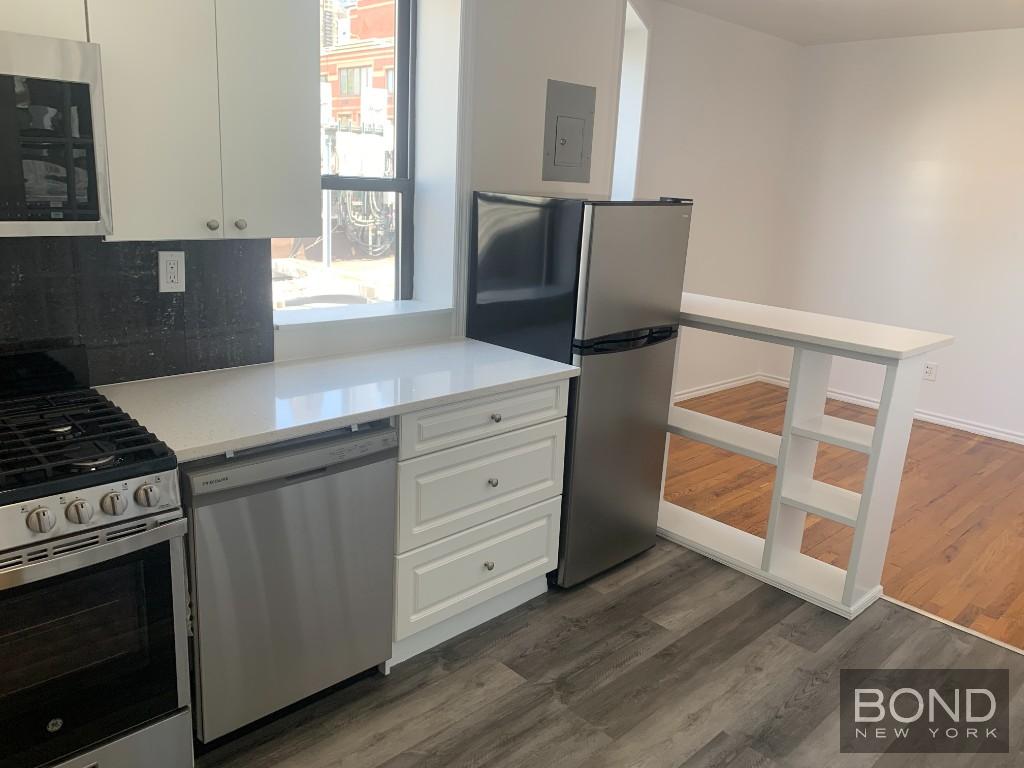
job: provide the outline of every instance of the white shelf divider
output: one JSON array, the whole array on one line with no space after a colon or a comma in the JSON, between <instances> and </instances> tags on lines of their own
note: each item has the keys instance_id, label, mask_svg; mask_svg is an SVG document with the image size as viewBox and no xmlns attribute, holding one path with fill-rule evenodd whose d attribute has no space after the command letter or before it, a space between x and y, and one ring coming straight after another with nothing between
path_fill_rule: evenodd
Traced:
<instances>
[{"instance_id":1,"label":"white shelf divider","mask_svg":"<svg viewBox=\"0 0 1024 768\"><path fill-rule=\"evenodd\" d=\"M670 407L666 431L775 465L776 475L765 540L664 500L660 507L658 534L847 618L856 617L882 595L881 579L924 363L923 353L953 342L949 337L725 300L687 295L683 302L698 303L702 311L681 312L681 325L793 347L794 356L782 436L772 434L679 407ZM832 361L837 355L884 365L885 382L875 427L827 416L824 412ZM801 551L807 514L814 514L854 528L854 538L847 571L809 557ZM818 447L821 441L864 453L869 457L863 492L859 494L813 479Z\"/></svg>"},{"instance_id":2,"label":"white shelf divider","mask_svg":"<svg viewBox=\"0 0 1024 768\"><path fill-rule=\"evenodd\" d=\"M688 509L662 500L659 515L659 534L698 551L711 558L748 573L759 571L765 540L753 534L737 529Z\"/></svg>"},{"instance_id":3,"label":"white shelf divider","mask_svg":"<svg viewBox=\"0 0 1024 768\"><path fill-rule=\"evenodd\" d=\"M774 465L778 463L781 440L780 436L684 408L675 406L670 409L668 424L668 431L674 434L710 445Z\"/></svg>"},{"instance_id":4,"label":"white shelf divider","mask_svg":"<svg viewBox=\"0 0 1024 768\"><path fill-rule=\"evenodd\" d=\"M661 537L687 547L707 557L781 589L828 610L848 618L854 617L881 595L881 586L875 593L864 595L853 605L846 605L843 600L846 571L798 552L781 557L772 573L761 569L761 552L765 543L764 539L666 501L662 501L659 517L658 533Z\"/></svg>"},{"instance_id":5,"label":"white shelf divider","mask_svg":"<svg viewBox=\"0 0 1024 768\"><path fill-rule=\"evenodd\" d=\"M858 518L861 501L861 494L808 478L794 477L785 479L780 499L781 503L851 527L855 526Z\"/></svg>"},{"instance_id":6,"label":"white shelf divider","mask_svg":"<svg viewBox=\"0 0 1024 768\"><path fill-rule=\"evenodd\" d=\"M801 437L817 440L870 455L874 436L874 427L851 421L826 415L819 415L807 418L798 423L794 423L792 427L792 434Z\"/></svg>"}]
</instances>

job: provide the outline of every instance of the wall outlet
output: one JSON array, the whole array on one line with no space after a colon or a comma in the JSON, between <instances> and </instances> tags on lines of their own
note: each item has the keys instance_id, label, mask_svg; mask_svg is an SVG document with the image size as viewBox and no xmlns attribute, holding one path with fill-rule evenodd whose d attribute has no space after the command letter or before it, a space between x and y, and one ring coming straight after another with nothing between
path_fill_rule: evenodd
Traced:
<instances>
[{"instance_id":1,"label":"wall outlet","mask_svg":"<svg viewBox=\"0 0 1024 768\"><path fill-rule=\"evenodd\" d=\"M159 251L158 255L159 271L159 289L160 293L172 292L185 293L185 253L181 251Z\"/></svg>"},{"instance_id":2,"label":"wall outlet","mask_svg":"<svg viewBox=\"0 0 1024 768\"><path fill-rule=\"evenodd\" d=\"M925 381L934 382L937 380L937 372L938 364L934 362L926 362L924 368L924 372L923 376Z\"/></svg>"}]
</instances>

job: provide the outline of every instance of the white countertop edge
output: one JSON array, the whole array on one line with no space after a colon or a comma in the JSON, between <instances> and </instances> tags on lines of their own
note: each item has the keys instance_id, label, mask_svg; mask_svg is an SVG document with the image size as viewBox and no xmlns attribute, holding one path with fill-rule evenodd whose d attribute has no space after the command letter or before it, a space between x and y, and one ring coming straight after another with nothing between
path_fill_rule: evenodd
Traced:
<instances>
[{"instance_id":1,"label":"white countertop edge","mask_svg":"<svg viewBox=\"0 0 1024 768\"><path fill-rule=\"evenodd\" d=\"M574 370L526 378L481 388L457 392L379 409L348 414L344 417L266 431L224 441L218 441L187 449L178 449L174 451L180 465L199 460L218 457L230 452L237 452L266 446L293 439L313 436L355 424L393 417L438 406L499 394L521 388L536 386L577 377L580 372L578 368Z\"/></svg>"},{"instance_id":2,"label":"white countertop edge","mask_svg":"<svg viewBox=\"0 0 1024 768\"><path fill-rule=\"evenodd\" d=\"M580 374L579 368L470 339L458 338L402 346L363 353L266 363L106 385L96 389L171 447L181 464L328 432L358 423L399 416L408 413L570 379ZM362 400L359 389L374 387L378 379L385 397ZM282 417L279 405L297 408ZM353 376L346 380L345 372L351 361ZM432 378L439 374L446 380L439 385ZM310 387L295 384L309 380Z\"/></svg>"},{"instance_id":3,"label":"white countertop edge","mask_svg":"<svg viewBox=\"0 0 1024 768\"><path fill-rule=\"evenodd\" d=\"M912 350L894 350L887 348L839 341L834 339L795 332L781 332L762 326L725 321L717 318L681 312L680 320L681 326L700 330L728 329L776 339L783 344L807 344L853 353L899 360L912 358L952 344L956 338L949 336L928 345L916 347Z\"/></svg>"},{"instance_id":4,"label":"white countertop edge","mask_svg":"<svg viewBox=\"0 0 1024 768\"><path fill-rule=\"evenodd\" d=\"M852 339L839 338L835 335L818 334L754 322L746 322L712 314L688 311L681 307L680 322L681 326L714 331L720 329L726 332L732 330L784 344L806 344L861 355L897 360L909 359L952 344L956 340L953 336L927 331L923 331L828 315L696 294L684 294L684 305L688 296L692 296L696 299L718 301L729 307L739 307L751 311L767 311L809 321L820 319L830 322L844 322L854 329L881 333L912 334L921 339L910 346L881 346Z\"/></svg>"}]
</instances>

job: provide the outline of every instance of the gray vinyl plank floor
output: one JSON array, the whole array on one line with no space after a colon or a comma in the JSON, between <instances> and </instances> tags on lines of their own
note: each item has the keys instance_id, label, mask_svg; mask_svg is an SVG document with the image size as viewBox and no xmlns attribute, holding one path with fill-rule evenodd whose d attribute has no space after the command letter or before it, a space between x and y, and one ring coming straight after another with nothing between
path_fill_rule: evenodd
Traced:
<instances>
[{"instance_id":1,"label":"gray vinyl plank floor","mask_svg":"<svg viewBox=\"0 0 1024 768\"><path fill-rule=\"evenodd\" d=\"M668 768L910 768L920 766L1000 768L1024 767L1024 657L888 602L879 601L852 623L668 542L660 541L650 552L578 588L552 592L393 669L391 676L369 675L214 747L198 757L198 768L420 768L426 766ZM1011 669L1013 753L999 756L839 755L839 672L842 668L1003 667Z\"/></svg>"}]
</instances>

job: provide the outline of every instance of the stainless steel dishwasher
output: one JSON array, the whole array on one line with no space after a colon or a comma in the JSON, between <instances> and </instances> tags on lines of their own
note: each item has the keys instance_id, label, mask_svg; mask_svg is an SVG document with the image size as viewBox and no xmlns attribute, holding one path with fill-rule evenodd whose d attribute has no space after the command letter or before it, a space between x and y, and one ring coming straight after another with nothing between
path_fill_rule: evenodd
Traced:
<instances>
[{"instance_id":1,"label":"stainless steel dishwasher","mask_svg":"<svg viewBox=\"0 0 1024 768\"><path fill-rule=\"evenodd\" d=\"M190 518L191 592L193 601L196 726L199 739L206 743L387 660L391 655L396 514L396 432L389 422L361 426L324 438L300 441L185 471L187 512Z\"/></svg>"}]
</instances>

